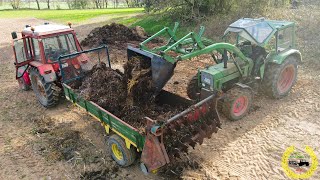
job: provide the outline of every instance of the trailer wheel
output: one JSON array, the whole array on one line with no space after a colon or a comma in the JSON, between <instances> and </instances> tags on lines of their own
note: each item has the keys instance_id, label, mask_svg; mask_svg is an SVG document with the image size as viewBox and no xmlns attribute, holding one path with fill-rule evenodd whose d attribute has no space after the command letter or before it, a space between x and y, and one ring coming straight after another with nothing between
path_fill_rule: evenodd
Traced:
<instances>
[{"instance_id":1,"label":"trailer wheel","mask_svg":"<svg viewBox=\"0 0 320 180\"><path fill-rule=\"evenodd\" d=\"M225 98L222 106L222 110L225 115L231 120L238 120L244 117L248 112L251 106L252 102L252 93L249 89L243 88L239 88L237 87L230 90L226 93L226 98Z\"/></svg>"},{"instance_id":2,"label":"trailer wheel","mask_svg":"<svg viewBox=\"0 0 320 180\"><path fill-rule=\"evenodd\" d=\"M131 147L130 149L127 148L124 139L119 136L115 134L113 135L111 135L108 140L108 146L109 152L114 160L121 166L124 167L131 166L129 165L133 164L136 158L136 152L135 148Z\"/></svg>"},{"instance_id":3,"label":"trailer wheel","mask_svg":"<svg viewBox=\"0 0 320 180\"><path fill-rule=\"evenodd\" d=\"M39 71L35 68L32 68L30 71L30 77L32 88L40 104L47 108L54 107L58 103L60 95L61 90L60 89L55 83L47 83L44 78L44 77L40 75Z\"/></svg>"},{"instance_id":4,"label":"trailer wheel","mask_svg":"<svg viewBox=\"0 0 320 180\"><path fill-rule=\"evenodd\" d=\"M196 100L198 97L198 93L200 93L200 88L198 86L198 76L196 75L194 76L193 76L191 80L189 82L187 88L187 93L188 97L192 100Z\"/></svg>"}]
</instances>

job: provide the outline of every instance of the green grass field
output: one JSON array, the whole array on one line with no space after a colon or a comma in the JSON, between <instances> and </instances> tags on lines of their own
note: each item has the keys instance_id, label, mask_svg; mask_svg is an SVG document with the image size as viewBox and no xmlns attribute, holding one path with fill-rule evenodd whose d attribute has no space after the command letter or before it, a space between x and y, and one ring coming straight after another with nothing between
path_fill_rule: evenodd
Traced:
<instances>
[{"instance_id":1,"label":"green grass field","mask_svg":"<svg viewBox=\"0 0 320 180\"><path fill-rule=\"evenodd\" d=\"M104 15L123 15L128 14L128 15L136 13L141 13L145 10L142 8L123 8L121 9L102 9L80 10L27 10L18 10L14 11L12 10L8 10L0 11L0 18L23 18L32 17L41 19L50 20L62 23L66 23L70 21L70 22L77 23L88 20L92 18Z\"/></svg>"},{"instance_id":2,"label":"green grass field","mask_svg":"<svg viewBox=\"0 0 320 180\"><path fill-rule=\"evenodd\" d=\"M72 22L74 24L78 24L82 22L86 23L91 21L89 20L100 16L106 16L111 19L115 22L131 26L140 26L144 28L148 34L153 34L157 32L166 26L173 28L174 22L170 17L164 16L160 14L143 14L144 10L143 8L123 8L119 9L98 9L76 10L0 10L0 18L35 18L62 23ZM186 34L186 27L180 27L177 33L178 37L181 37ZM138 13L142 14L138 16L129 16Z\"/></svg>"}]
</instances>

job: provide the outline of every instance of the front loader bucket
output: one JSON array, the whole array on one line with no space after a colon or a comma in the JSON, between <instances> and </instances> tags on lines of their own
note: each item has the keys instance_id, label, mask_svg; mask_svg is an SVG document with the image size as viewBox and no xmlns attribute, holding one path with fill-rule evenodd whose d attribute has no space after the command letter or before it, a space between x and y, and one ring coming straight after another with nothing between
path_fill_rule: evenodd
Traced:
<instances>
[{"instance_id":1,"label":"front loader bucket","mask_svg":"<svg viewBox=\"0 0 320 180\"><path fill-rule=\"evenodd\" d=\"M137 57L147 62L145 63L150 67L142 67L145 68L151 68L152 74L152 80L156 91L155 93L159 93L161 90L172 76L175 68L176 64L173 64L167 61L160 56L146 51L141 50L141 49L128 46L127 53L128 59L129 61L135 57Z\"/></svg>"}]
</instances>

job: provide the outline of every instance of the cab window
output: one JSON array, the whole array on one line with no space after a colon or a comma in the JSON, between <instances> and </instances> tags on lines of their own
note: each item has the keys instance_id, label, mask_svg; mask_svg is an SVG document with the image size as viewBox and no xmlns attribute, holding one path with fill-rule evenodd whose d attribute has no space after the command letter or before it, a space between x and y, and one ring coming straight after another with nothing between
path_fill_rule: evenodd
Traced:
<instances>
[{"instance_id":1,"label":"cab window","mask_svg":"<svg viewBox=\"0 0 320 180\"><path fill-rule=\"evenodd\" d=\"M40 53L39 43L37 39L33 38L32 37L32 41L34 54L35 61L36 60L40 61L41 60Z\"/></svg>"},{"instance_id":2,"label":"cab window","mask_svg":"<svg viewBox=\"0 0 320 180\"><path fill-rule=\"evenodd\" d=\"M278 51L283 51L289 48L292 48L293 42L293 34L294 28L292 27L290 27L279 31L278 36Z\"/></svg>"},{"instance_id":3,"label":"cab window","mask_svg":"<svg viewBox=\"0 0 320 180\"><path fill-rule=\"evenodd\" d=\"M66 35L61 35L53 37L46 38L42 40L43 44L45 53L46 60L54 61L58 60L59 56L69 54L76 52L77 52L77 49L75 41L73 37L73 34L64 34Z\"/></svg>"}]
</instances>

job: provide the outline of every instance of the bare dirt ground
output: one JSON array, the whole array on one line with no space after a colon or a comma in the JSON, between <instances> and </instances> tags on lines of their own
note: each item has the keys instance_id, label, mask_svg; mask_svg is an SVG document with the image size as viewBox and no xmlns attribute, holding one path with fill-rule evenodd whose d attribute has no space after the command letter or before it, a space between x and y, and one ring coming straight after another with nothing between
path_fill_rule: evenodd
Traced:
<instances>
[{"instance_id":1,"label":"bare dirt ground","mask_svg":"<svg viewBox=\"0 0 320 180\"><path fill-rule=\"evenodd\" d=\"M302 151L306 145L311 146L320 160L320 153L320 64L318 59L320 43L317 41L320 35L318 18L320 14L320 10L316 8L311 11L303 7L296 10L286 10L286 14L280 10L269 17L297 21L298 48L302 50L304 63L300 66L299 71L298 81L289 96L280 100L271 99L260 94L255 97L254 107L248 115L240 121L232 122L222 117L223 122L222 129L210 139L206 140L202 146L197 146L195 150L191 150L190 158L198 161L200 165L200 170L185 170L182 178L189 179L278 179L288 179L281 167L281 157L286 148L292 145ZM106 178L127 179L159 179L159 176L144 176L136 165L126 168L118 168L105 151L103 129L98 122L69 103L65 102L53 109L47 110L38 105L32 91L26 92L20 91L14 78L14 72L12 50L10 46L10 31L20 31L25 24L35 24L44 22L36 19L0 19L3 26L0 32L0 81L1 85L0 90L0 179L39 179L43 178L62 179L77 179L87 177L92 179L94 175L104 174ZM208 61L199 59L197 63L193 61L180 63L175 70L176 74L166 87L172 91L184 95L187 82L196 72L198 65L204 66ZM91 31L84 24L75 28L81 40ZM119 58L116 62L121 62L125 58L116 55L125 53L118 50L111 50L114 58ZM319 168L311 179L320 179L320 172ZM77 145L71 150L69 144ZM55 146L57 141L62 146ZM74 142L73 137L77 137Z\"/></svg>"}]
</instances>

